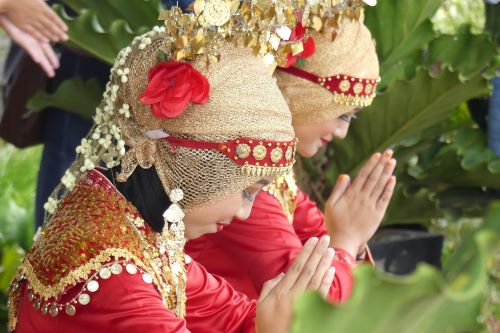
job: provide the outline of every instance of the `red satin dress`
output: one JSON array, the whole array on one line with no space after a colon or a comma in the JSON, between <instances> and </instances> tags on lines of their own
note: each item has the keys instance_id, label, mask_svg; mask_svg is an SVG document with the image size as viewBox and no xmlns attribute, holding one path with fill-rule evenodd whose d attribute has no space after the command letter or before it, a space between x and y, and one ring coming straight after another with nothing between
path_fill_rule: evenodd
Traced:
<instances>
[{"instance_id":1,"label":"red satin dress","mask_svg":"<svg viewBox=\"0 0 500 333\"><path fill-rule=\"evenodd\" d=\"M225 226L223 230L214 234L208 234L187 243L186 252L206 268L210 273L224 277L235 289L254 299L258 297L264 282L287 270L298 255L305 241L312 237L320 237L327 234L323 221L324 216L315 203L303 192L295 186L292 176L288 176L277 180L265 191L261 191L256 197L250 217L246 221L233 220L229 226ZM344 301L349 297L353 284L353 278L351 266L355 261L347 252L336 248L337 255L332 264L336 270L335 278L329 291L328 298L333 302Z\"/></svg>"},{"instance_id":2,"label":"red satin dress","mask_svg":"<svg viewBox=\"0 0 500 333\"><path fill-rule=\"evenodd\" d=\"M21 264L9 290L9 331L20 333L50 332L55 333L117 333L142 332L146 333L209 332L255 332L255 301L236 291L222 278L209 274L204 268L179 250L180 270L173 269L166 252L162 252L160 244L163 239L144 222L135 208L122 197L103 175L96 171L91 171L63 201ZM185 278L175 280L176 273Z\"/></svg>"},{"instance_id":3,"label":"red satin dress","mask_svg":"<svg viewBox=\"0 0 500 333\"><path fill-rule=\"evenodd\" d=\"M78 309L76 314L72 316L65 313L59 313L55 318L48 313L43 316L40 311L36 310L28 298L28 293L24 290L19 310L16 333L33 333L37 332L58 333L130 333L134 332L155 333L178 333L195 332L204 333L255 332L255 301L251 301L243 295L234 291L232 287L222 279L211 275L200 265L193 261L188 265L186 294L187 298L187 311L185 318L180 318L165 307L161 297L152 284L145 283L140 274L130 274L124 272L100 283L100 289L93 294L90 303ZM81 289L82 285L78 285L72 290L67 291L71 296Z\"/></svg>"}]
</instances>

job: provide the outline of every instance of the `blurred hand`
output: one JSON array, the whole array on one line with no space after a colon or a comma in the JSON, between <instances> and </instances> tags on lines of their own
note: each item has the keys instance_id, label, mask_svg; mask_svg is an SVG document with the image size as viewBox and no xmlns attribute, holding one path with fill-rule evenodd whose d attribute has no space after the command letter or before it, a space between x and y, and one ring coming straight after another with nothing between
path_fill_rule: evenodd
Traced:
<instances>
[{"instance_id":1,"label":"blurred hand","mask_svg":"<svg viewBox=\"0 0 500 333\"><path fill-rule=\"evenodd\" d=\"M382 156L379 152L374 154L361 170L351 185L349 175L341 175L338 180L325 206L325 223L329 234L332 238L331 246L341 248L349 253L355 258L358 253L365 248L367 242L373 235L381 223L393 193L396 182L396 178L392 175L396 165L396 160L392 158L393 151L387 149Z\"/></svg>"},{"instance_id":2,"label":"blurred hand","mask_svg":"<svg viewBox=\"0 0 500 333\"><path fill-rule=\"evenodd\" d=\"M0 13L4 15L18 28L28 33L40 41L45 42L51 41L55 42L69 40L66 32L68 29L66 25L52 9L46 4L44 0L0 0Z\"/></svg>"},{"instance_id":3,"label":"blurred hand","mask_svg":"<svg viewBox=\"0 0 500 333\"><path fill-rule=\"evenodd\" d=\"M335 270L331 265L335 254L333 249L329 248L330 236L324 236L319 240L316 238L309 239L305 244L301 252L285 275L281 274L271 280L264 283L257 305L256 325L257 333L287 333L293 316L293 302L296 296L306 290L318 290L322 296L326 297L334 278Z\"/></svg>"},{"instance_id":4,"label":"blurred hand","mask_svg":"<svg viewBox=\"0 0 500 333\"><path fill-rule=\"evenodd\" d=\"M4 15L0 15L0 24L4 29L13 41L21 47L28 53L35 63L39 64L40 66L50 78L55 75L55 71L59 66L59 60L51 46L48 42L42 42L17 27Z\"/></svg>"}]
</instances>

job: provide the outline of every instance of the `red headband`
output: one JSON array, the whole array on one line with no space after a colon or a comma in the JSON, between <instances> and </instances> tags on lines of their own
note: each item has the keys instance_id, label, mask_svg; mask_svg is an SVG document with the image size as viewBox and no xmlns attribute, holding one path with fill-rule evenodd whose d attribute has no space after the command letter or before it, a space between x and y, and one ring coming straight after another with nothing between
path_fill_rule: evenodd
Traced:
<instances>
[{"instance_id":1,"label":"red headband","mask_svg":"<svg viewBox=\"0 0 500 333\"><path fill-rule=\"evenodd\" d=\"M331 92L334 96L334 102L341 104L363 106L369 106L376 95L376 88L377 84L380 80L380 78L374 79L364 79L343 75L334 75L327 77L321 77L296 67L291 67L287 68L277 68L280 70L301 78L305 79L321 86Z\"/></svg>"},{"instance_id":2,"label":"red headband","mask_svg":"<svg viewBox=\"0 0 500 333\"><path fill-rule=\"evenodd\" d=\"M289 169L294 165L297 140L296 138L290 141L278 141L264 140L245 138L240 138L223 142L211 142L192 140L170 135L162 139L169 143L173 152L178 147L197 149L206 149L217 150L224 154L237 164L242 166L242 170L247 174L254 176L269 176Z\"/></svg>"}]
</instances>

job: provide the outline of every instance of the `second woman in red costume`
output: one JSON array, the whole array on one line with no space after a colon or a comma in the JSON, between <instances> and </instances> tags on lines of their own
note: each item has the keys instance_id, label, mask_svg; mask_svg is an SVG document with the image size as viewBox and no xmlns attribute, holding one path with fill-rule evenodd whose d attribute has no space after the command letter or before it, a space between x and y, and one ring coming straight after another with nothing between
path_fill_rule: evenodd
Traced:
<instances>
[{"instance_id":1,"label":"second woman in red costume","mask_svg":"<svg viewBox=\"0 0 500 333\"><path fill-rule=\"evenodd\" d=\"M278 177L255 198L254 208L249 218L244 221L234 220L219 233L191 241L187 245L187 252L204 265L210 272L223 276L237 289L254 298L259 294L264 282L274 275L287 270L297 256L306 240L314 236L331 235L331 245L337 252L332 266L336 269L336 275L329 292L329 298L334 301L347 300L353 285L352 268L358 259L367 257L366 244L378 227L384 215L395 186L395 179L392 175L396 162L392 157L392 151L388 150L382 154L377 153L367 162L353 182L346 174L340 176L323 213L295 183L293 174ZM376 86L379 80L379 65L373 40L362 18L345 18L339 29L306 34L304 42L306 59L297 62L295 57L289 57L288 67L277 71L277 82L291 109L294 129L298 138L298 152L305 157L313 157L321 147L333 139L343 139L347 134L350 122L362 108L371 104L376 92ZM304 29L298 26L294 37L304 38Z\"/></svg>"}]
</instances>

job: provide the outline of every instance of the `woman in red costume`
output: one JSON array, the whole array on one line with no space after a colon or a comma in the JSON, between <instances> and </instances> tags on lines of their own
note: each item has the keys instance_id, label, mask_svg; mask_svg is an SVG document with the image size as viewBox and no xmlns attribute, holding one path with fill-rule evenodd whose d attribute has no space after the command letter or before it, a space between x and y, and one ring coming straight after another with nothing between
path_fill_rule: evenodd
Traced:
<instances>
[{"instance_id":1,"label":"woman in red costume","mask_svg":"<svg viewBox=\"0 0 500 333\"><path fill-rule=\"evenodd\" d=\"M133 43L118 54L101 106L97 107L93 129L77 149L78 157L46 205L47 215L45 224L11 284L9 302L9 331L22 332L245 332L276 333L286 332L292 315L291 306L294 295L307 289L319 290L325 297L334 276L331 264L334 255L327 236L309 240L287 275L279 274L264 286L258 303L237 292L224 280L210 274L184 254L184 240L215 232L234 218L245 219L250 213L254 199L266 180L286 173L294 164L296 143L288 107L262 59L254 56L251 49L228 43L224 34L214 34L211 26L223 24L209 10L207 15L183 15L176 7L166 12L167 28L157 28L134 39ZM200 41L198 32L192 40L187 33L187 28L204 30L207 26L213 32ZM233 10L231 17L241 24L245 19ZM254 27L256 37L267 32ZM213 61L207 66L206 60L219 58L221 62Z\"/></svg>"},{"instance_id":2,"label":"woman in red costume","mask_svg":"<svg viewBox=\"0 0 500 333\"><path fill-rule=\"evenodd\" d=\"M287 270L299 253L305 241L314 236L331 235L331 246L337 251L333 266L337 271L328 296L331 301L347 300L353 284L351 269L357 260L366 258L366 244L378 227L384 215L395 186L395 179L392 175L396 162L392 157L392 151L388 150L383 154L376 153L366 164L352 183L347 175L341 175L327 202L324 214L295 183L293 174L278 177L257 196L251 216L245 221L235 220L220 233L205 236L187 244L187 253L204 265L209 272L222 276L238 290L253 298L257 298L264 282L274 275ZM333 139L342 139L346 136L350 122L362 108L371 104L376 92L376 85L379 80L379 66L374 43L361 15L360 19L344 17L339 29L335 30L328 29L321 32L311 31L308 37L301 25L295 28L295 38L304 38L304 51L301 55L309 58L298 60L290 55L287 68L282 68L276 73L277 81L291 109L294 129L298 139L298 152L305 157L311 157L317 153L319 148Z\"/></svg>"}]
</instances>

